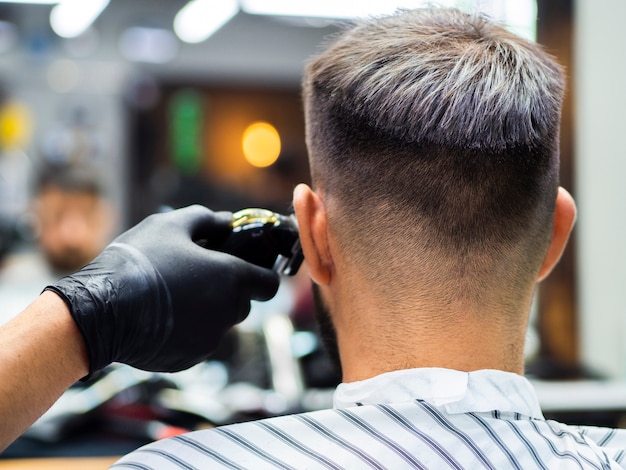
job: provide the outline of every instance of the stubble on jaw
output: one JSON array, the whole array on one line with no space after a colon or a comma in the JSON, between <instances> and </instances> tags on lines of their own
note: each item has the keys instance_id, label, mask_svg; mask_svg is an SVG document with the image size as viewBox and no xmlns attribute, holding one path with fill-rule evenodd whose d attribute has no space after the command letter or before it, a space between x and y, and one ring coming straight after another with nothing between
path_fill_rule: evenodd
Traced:
<instances>
[{"instance_id":1,"label":"stubble on jaw","mask_svg":"<svg viewBox=\"0 0 626 470\"><path fill-rule=\"evenodd\" d=\"M314 311L320 338L324 348L330 359L332 365L336 370L340 377L342 376L342 370L338 345L336 330L332 320L330 311L323 299L319 287L314 283L312 283L312 288L314 304Z\"/></svg>"}]
</instances>

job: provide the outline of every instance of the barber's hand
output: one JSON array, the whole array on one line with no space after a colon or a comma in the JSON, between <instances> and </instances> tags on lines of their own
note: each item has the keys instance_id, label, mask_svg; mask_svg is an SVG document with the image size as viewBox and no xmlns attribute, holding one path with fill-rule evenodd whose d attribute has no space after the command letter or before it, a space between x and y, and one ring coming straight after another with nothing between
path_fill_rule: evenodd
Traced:
<instances>
[{"instance_id":1,"label":"barber's hand","mask_svg":"<svg viewBox=\"0 0 626 470\"><path fill-rule=\"evenodd\" d=\"M207 358L217 347L220 340L227 330L246 317L250 309L250 300L268 300L276 294L279 282L278 275L270 270L258 267L233 256L201 247L195 241L204 240L207 246L216 246L231 232L231 213L215 213L201 206L191 207L151 216L118 237L91 263L79 271L45 288L57 293L66 301L87 345L90 363L90 375L113 362L121 362L143 370L172 372L185 369Z\"/></svg>"}]
</instances>

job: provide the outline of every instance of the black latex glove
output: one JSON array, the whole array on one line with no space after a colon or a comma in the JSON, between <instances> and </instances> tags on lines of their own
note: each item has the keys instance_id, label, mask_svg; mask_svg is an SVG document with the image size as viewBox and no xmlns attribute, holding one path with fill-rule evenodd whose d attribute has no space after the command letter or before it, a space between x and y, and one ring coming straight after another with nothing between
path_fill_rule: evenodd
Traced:
<instances>
[{"instance_id":1,"label":"black latex glove","mask_svg":"<svg viewBox=\"0 0 626 470\"><path fill-rule=\"evenodd\" d=\"M250 300L267 300L275 295L279 284L278 275L273 271L255 266L231 255L202 248L194 241L205 240L208 247L218 245L231 231L232 213L215 213L201 206L192 206L171 212L153 215L118 237L91 263L79 271L63 278L45 289L54 291L64 299L86 342L90 363L90 375L113 362L121 362L143 370L172 372L185 369L207 358L216 348L221 338L232 326L245 318L250 311Z\"/></svg>"}]
</instances>

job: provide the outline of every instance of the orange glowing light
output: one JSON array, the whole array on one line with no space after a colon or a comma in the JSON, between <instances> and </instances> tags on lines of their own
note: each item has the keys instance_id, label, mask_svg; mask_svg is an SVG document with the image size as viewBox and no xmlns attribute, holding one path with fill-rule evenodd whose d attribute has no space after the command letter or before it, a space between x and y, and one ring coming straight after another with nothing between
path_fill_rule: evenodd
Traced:
<instances>
[{"instance_id":1,"label":"orange glowing light","mask_svg":"<svg viewBox=\"0 0 626 470\"><path fill-rule=\"evenodd\" d=\"M280 136L275 127L266 122L255 122L248 126L243 134L242 145L245 158L252 166L263 168L271 165L278 159L281 149L281 141Z\"/></svg>"}]
</instances>

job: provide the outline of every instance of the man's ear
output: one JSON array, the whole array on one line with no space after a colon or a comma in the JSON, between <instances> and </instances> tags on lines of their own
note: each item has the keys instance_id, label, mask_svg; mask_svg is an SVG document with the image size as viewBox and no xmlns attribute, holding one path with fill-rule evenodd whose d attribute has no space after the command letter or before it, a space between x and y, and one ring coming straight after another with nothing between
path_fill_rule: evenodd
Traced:
<instances>
[{"instance_id":1,"label":"man's ear","mask_svg":"<svg viewBox=\"0 0 626 470\"><path fill-rule=\"evenodd\" d=\"M319 285L327 285L330 281L333 268L333 262L328 243L327 222L325 207L322 198L306 184L299 184L294 190L293 203L299 229L301 243L304 255L312 280Z\"/></svg>"},{"instance_id":2,"label":"man's ear","mask_svg":"<svg viewBox=\"0 0 626 470\"><path fill-rule=\"evenodd\" d=\"M547 277L559 260L566 246L576 219L576 204L571 196L564 188L559 187L556 201L555 216L552 240L545 257L539 272L538 278L539 282Z\"/></svg>"}]
</instances>

